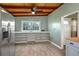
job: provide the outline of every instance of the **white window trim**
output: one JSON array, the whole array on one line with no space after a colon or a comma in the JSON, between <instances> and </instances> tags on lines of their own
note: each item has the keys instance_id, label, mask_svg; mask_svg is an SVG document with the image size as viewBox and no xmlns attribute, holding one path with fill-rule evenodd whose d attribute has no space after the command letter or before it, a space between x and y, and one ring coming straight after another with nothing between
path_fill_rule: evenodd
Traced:
<instances>
[{"instance_id":1,"label":"white window trim","mask_svg":"<svg viewBox=\"0 0 79 59\"><path fill-rule=\"evenodd\" d=\"M40 26L41 27L40 21L21 21L21 31L24 32L40 32L41 30ZM39 30L23 30L23 23L26 22L39 22Z\"/></svg>"}]
</instances>

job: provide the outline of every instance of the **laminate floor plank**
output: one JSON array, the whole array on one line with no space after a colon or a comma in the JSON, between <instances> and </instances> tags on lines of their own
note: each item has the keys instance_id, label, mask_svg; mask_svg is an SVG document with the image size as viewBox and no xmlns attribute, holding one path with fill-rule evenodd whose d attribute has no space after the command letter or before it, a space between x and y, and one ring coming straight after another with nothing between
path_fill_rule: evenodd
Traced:
<instances>
[{"instance_id":1,"label":"laminate floor plank","mask_svg":"<svg viewBox=\"0 0 79 59\"><path fill-rule=\"evenodd\" d=\"M45 42L35 43L30 42L32 43L21 44L17 44L16 47L16 56L64 56L64 50L61 50L56 47L49 42Z\"/></svg>"}]
</instances>

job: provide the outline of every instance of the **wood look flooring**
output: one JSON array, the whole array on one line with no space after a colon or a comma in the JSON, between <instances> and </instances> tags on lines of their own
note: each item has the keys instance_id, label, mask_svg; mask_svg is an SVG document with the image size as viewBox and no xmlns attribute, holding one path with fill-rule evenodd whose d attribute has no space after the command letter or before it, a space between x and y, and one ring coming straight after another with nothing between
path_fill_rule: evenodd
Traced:
<instances>
[{"instance_id":1,"label":"wood look flooring","mask_svg":"<svg viewBox=\"0 0 79 59\"><path fill-rule=\"evenodd\" d=\"M49 42L37 42L39 43L32 42L28 42L30 43L22 44L16 44L16 56L64 56L64 50L61 50L56 47Z\"/></svg>"}]
</instances>

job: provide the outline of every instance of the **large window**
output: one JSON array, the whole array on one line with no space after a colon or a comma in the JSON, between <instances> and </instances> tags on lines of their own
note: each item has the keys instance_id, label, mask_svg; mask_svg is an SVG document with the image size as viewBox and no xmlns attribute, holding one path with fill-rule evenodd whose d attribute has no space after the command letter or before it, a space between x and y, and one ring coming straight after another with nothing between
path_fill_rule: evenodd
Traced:
<instances>
[{"instance_id":1,"label":"large window","mask_svg":"<svg viewBox=\"0 0 79 59\"><path fill-rule=\"evenodd\" d=\"M22 31L40 31L40 21L22 21Z\"/></svg>"}]
</instances>

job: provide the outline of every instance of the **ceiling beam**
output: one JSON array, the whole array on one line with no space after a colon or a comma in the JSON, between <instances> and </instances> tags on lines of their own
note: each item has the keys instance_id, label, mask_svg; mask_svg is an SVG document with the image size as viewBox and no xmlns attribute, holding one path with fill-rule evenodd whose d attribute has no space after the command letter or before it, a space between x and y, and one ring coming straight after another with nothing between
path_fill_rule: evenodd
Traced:
<instances>
[{"instance_id":1,"label":"ceiling beam","mask_svg":"<svg viewBox=\"0 0 79 59\"><path fill-rule=\"evenodd\" d=\"M31 12L9 12L12 13L19 13L17 14L22 13L33 13ZM38 13L50 13L48 12L35 12Z\"/></svg>"},{"instance_id":2,"label":"ceiling beam","mask_svg":"<svg viewBox=\"0 0 79 59\"><path fill-rule=\"evenodd\" d=\"M27 16L25 17L30 16L49 16L47 15L12 15L15 17L22 17Z\"/></svg>"},{"instance_id":3,"label":"ceiling beam","mask_svg":"<svg viewBox=\"0 0 79 59\"><path fill-rule=\"evenodd\" d=\"M34 14L28 13L30 14L22 13L13 13L13 15L48 15L48 13L38 13Z\"/></svg>"},{"instance_id":4,"label":"ceiling beam","mask_svg":"<svg viewBox=\"0 0 79 59\"><path fill-rule=\"evenodd\" d=\"M10 8L11 9L30 9L34 7L30 6L1 6L8 9ZM58 7L44 7L46 6L43 7L39 6L41 7L37 6L35 6L39 9L56 9Z\"/></svg>"},{"instance_id":5,"label":"ceiling beam","mask_svg":"<svg viewBox=\"0 0 79 59\"><path fill-rule=\"evenodd\" d=\"M11 13L14 15L48 15L48 13L38 13L34 14L28 13Z\"/></svg>"}]
</instances>

